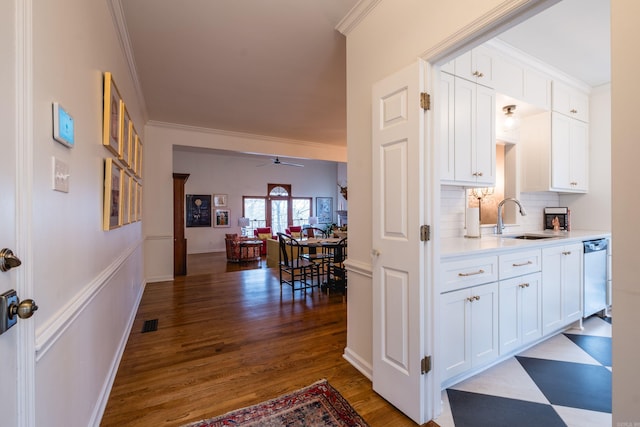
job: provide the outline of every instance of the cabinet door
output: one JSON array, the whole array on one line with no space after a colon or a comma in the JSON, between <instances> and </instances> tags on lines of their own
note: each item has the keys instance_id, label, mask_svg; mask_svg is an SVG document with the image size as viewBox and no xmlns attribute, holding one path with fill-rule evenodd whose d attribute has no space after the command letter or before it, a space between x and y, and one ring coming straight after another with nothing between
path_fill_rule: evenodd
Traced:
<instances>
[{"instance_id":1,"label":"cabinet door","mask_svg":"<svg viewBox=\"0 0 640 427\"><path fill-rule=\"evenodd\" d=\"M589 119L589 100L588 95L578 90L564 84L554 81L553 84L553 89L552 104L553 110L567 116L587 123Z\"/></svg>"},{"instance_id":2,"label":"cabinet door","mask_svg":"<svg viewBox=\"0 0 640 427\"><path fill-rule=\"evenodd\" d=\"M505 354L521 345L521 321L520 286L521 282L518 277L513 279L505 280L500 282L499 297L499 326L500 354Z\"/></svg>"},{"instance_id":3,"label":"cabinet door","mask_svg":"<svg viewBox=\"0 0 640 427\"><path fill-rule=\"evenodd\" d=\"M585 192L588 190L588 154L589 150L588 143L588 124L577 120L571 120L570 123L570 179L570 185L573 190Z\"/></svg>"},{"instance_id":4,"label":"cabinet door","mask_svg":"<svg viewBox=\"0 0 640 427\"><path fill-rule=\"evenodd\" d=\"M476 93L476 104L475 135L473 149L475 153L475 173L476 183L488 186L495 186L496 154L495 123L495 93L493 89L478 85Z\"/></svg>"},{"instance_id":5,"label":"cabinet door","mask_svg":"<svg viewBox=\"0 0 640 427\"><path fill-rule=\"evenodd\" d=\"M582 259L583 248L581 243L565 246L562 253L562 287L562 309L565 324L578 320L582 317Z\"/></svg>"},{"instance_id":6,"label":"cabinet door","mask_svg":"<svg viewBox=\"0 0 640 427\"><path fill-rule=\"evenodd\" d=\"M445 293L441 295L442 331L442 359L443 363L442 380L445 380L461 373L471 368L471 353L469 328L470 324L468 304L470 304L468 300L471 292L467 289Z\"/></svg>"},{"instance_id":7,"label":"cabinet door","mask_svg":"<svg viewBox=\"0 0 640 427\"><path fill-rule=\"evenodd\" d=\"M563 325L562 304L562 260L563 256L562 253L564 250L562 246L557 246L543 249L542 254L542 310L543 332L545 335L558 329Z\"/></svg>"},{"instance_id":8,"label":"cabinet door","mask_svg":"<svg viewBox=\"0 0 640 427\"><path fill-rule=\"evenodd\" d=\"M552 139L551 146L552 152L551 159L552 163L551 176L552 180L551 187L556 190L572 190L571 182L570 169L571 157L570 159L571 133L571 119L565 116L558 114L552 114Z\"/></svg>"},{"instance_id":9,"label":"cabinet door","mask_svg":"<svg viewBox=\"0 0 640 427\"><path fill-rule=\"evenodd\" d=\"M493 283L476 287L471 289L473 301L469 303L471 312L470 316L471 324L470 326L472 359L472 367L483 365L495 359L499 355L498 318L498 283Z\"/></svg>"},{"instance_id":10,"label":"cabinet door","mask_svg":"<svg viewBox=\"0 0 640 427\"><path fill-rule=\"evenodd\" d=\"M521 305L521 343L526 344L539 338L542 336L542 300L541 273L534 273L522 277L521 283L519 285L519 293Z\"/></svg>"},{"instance_id":11,"label":"cabinet door","mask_svg":"<svg viewBox=\"0 0 640 427\"><path fill-rule=\"evenodd\" d=\"M455 180L465 182L475 182L476 178L475 161L475 155L473 152L473 140L475 136L476 87L475 83L459 78L455 78L455 116L454 120L455 124L454 136L455 154Z\"/></svg>"},{"instance_id":12,"label":"cabinet door","mask_svg":"<svg viewBox=\"0 0 640 427\"><path fill-rule=\"evenodd\" d=\"M454 102L455 98L454 77L450 74L441 71L440 76L440 85L438 95L438 104L440 108L440 128L439 145L441 152L441 180L453 181L455 178L455 148L454 144L455 130L455 106Z\"/></svg>"}]
</instances>

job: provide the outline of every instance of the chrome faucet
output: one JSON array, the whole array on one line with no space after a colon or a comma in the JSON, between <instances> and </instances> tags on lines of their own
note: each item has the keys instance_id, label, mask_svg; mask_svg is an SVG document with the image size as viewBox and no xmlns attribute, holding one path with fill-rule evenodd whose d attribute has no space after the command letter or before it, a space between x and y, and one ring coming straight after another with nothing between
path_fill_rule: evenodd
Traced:
<instances>
[{"instance_id":1,"label":"chrome faucet","mask_svg":"<svg viewBox=\"0 0 640 427\"><path fill-rule=\"evenodd\" d=\"M514 198L506 198L499 203L497 209L498 209L497 214L496 234L501 234L504 227L502 216L502 210L503 206L507 201L511 201L517 204L519 208L520 213L523 217L527 215L526 211L519 201Z\"/></svg>"}]
</instances>

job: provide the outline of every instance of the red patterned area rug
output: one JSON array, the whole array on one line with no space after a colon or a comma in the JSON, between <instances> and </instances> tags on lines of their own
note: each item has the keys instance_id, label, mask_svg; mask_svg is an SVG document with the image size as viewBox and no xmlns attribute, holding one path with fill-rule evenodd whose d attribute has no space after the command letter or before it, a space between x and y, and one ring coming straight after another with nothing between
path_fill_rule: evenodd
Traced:
<instances>
[{"instance_id":1,"label":"red patterned area rug","mask_svg":"<svg viewBox=\"0 0 640 427\"><path fill-rule=\"evenodd\" d=\"M270 427L282 426L293 427L312 426L333 427L358 426L367 427L368 425L339 393L325 380L321 380L307 387L260 404L233 411L217 417L189 424L183 427L253 426Z\"/></svg>"}]
</instances>

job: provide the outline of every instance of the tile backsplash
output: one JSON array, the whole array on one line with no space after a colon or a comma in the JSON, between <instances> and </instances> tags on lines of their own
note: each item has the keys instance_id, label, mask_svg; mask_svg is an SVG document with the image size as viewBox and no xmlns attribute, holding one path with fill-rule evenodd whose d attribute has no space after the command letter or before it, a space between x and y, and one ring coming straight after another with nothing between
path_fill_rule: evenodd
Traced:
<instances>
[{"instance_id":1,"label":"tile backsplash","mask_svg":"<svg viewBox=\"0 0 640 427\"><path fill-rule=\"evenodd\" d=\"M465 220L464 216L466 203L465 198L465 191L462 187L442 185L441 190L441 226L440 230L442 238L455 237L460 237L465 234L464 225ZM544 207L559 206L559 197L558 193L552 192L533 192L531 193L521 193L519 199L526 210L527 216L522 216L518 215L518 231L527 232L542 231L544 224L543 215ZM489 230L483 226L483 233L493 233L493 229ZM509 224L505 224L506 226L505 232L509 232Z\"/></svg>"}]
</instances>

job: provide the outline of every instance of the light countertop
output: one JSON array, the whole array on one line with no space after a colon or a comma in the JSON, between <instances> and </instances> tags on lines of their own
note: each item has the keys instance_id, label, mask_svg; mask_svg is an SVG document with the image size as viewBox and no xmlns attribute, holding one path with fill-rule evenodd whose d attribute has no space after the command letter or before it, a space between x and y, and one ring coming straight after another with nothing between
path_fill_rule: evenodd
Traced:
<instances>
[{"instance_id":1,"label":"light countertop","mask_svg":"<svg viewBox=\"0 0 640 427\"><path fill-rule=\"evenodd\" d=\"M478 238L473 238L459 237L442 239L440 243L441 257L446 258L465 255L470 255L487 253L493 253L498 254L516 249L539 248L555 245L559 243L573 243L602 238L610 238L611 234L606 231L584 230L561 231L545 230L543 231L512 233L500 235L488 234ZM509 236L523 235L521 234L550 236L550 238L533 240L519 239L515 239Z\"/></svg>"}]
</instances>

